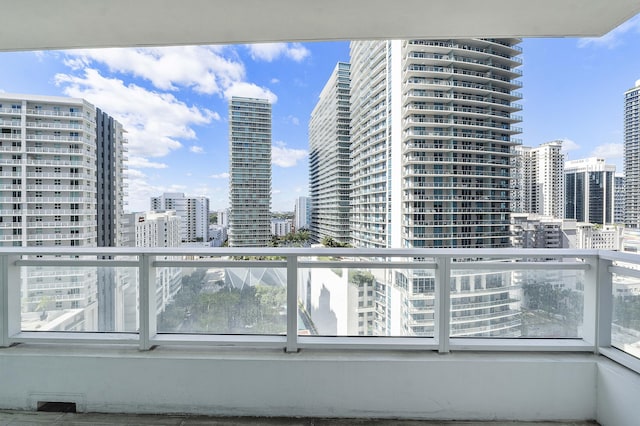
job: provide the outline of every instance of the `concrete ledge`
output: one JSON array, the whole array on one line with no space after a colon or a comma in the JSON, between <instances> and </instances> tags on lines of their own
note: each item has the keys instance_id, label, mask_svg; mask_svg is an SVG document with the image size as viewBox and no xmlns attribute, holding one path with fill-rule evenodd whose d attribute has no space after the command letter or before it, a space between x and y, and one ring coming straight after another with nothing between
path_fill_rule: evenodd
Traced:
<instances>
[{"instance_id":1,"label":"concrete ledge","mask_svg":"<svg viewBox=\"0 0 640 426\"><path fill-rule=\"evenodd\" d=\"M143 353L132 347L63 347L55 345L21 345L0 350L0 382L12 385L0 387L0 409L34 410L37 402L45 400L76 402L79 411L117 413L181 413L226 416L392 418L446 420L590 420L596 418L596 390L598 357L591 354L510 353L464 352L441 355L434 352L360 351L306 351L296 354L286 354L280 351L197 348L160 348Z\"/></svg>"}]
</instances>

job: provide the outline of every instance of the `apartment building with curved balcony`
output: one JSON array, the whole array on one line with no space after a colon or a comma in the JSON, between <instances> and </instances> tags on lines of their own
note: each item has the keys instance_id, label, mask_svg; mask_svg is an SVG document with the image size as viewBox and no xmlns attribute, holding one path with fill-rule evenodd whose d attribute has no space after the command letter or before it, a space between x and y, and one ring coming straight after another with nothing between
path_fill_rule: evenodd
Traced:
<instances>
[{"instance_id":1,"label":"apartment building with curved balcony","mask_svg":"<svg viewBox=\"0 0 640 426\"><path fill-rule=\"evenodd\" d=\"M514 91L520 87L520 38L498 39L355 41L351 43L351 133L352 241L355 247L436 248L492 248L509 247L509 217L511 198L512 160L515 148L521 142L513 137L521 130L513 126L522 120L515 114L522 108L515 102L522 96ZM456 277L455 286L461 290L452 294L457 335L499 336L516 334L519 324L514 306L518 303L518 289L513 285L509 274L494 274L487 272L479 282L470 283L464 275ZM430 335L433 330L433 276L413 270L394 272L387 292L377 300L379 322L378 332L384 333L389 323L400 321L403 334ZM387 308L396 291L406 298L402 312L392 312ZM390 315L397 319L384 319Z\"/></svg>"}]
</instances>

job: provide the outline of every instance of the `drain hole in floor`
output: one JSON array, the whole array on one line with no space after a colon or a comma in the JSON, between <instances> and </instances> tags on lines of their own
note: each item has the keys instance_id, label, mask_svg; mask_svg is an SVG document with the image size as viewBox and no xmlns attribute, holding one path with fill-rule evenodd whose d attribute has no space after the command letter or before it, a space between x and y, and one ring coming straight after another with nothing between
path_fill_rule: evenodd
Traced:
<instances>
[{"instance_id":1,"label":"drain hole in floor","mask_svg":"<svg viewBox=\"0 0 640 426\"><path fill-rule=\"evenodd\" d=\"M42 401L38 401L37 406L37 411L42 412L53 412L76 413L76 403L70 402L60 402Z\"/></svg>"}]
</instances>

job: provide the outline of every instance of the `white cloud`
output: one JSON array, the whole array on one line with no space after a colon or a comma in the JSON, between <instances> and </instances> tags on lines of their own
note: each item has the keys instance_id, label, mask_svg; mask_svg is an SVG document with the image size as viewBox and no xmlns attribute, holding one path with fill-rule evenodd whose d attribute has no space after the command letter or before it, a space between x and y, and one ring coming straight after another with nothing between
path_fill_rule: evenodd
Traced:
<instances>
[{"instance_id":1,"label":"white cloud","mask_svg":"<svg viewBox=\"0 0 640 426\"><path fill-rule=\"evenodd\" d=\"M575 142L574 141L567 138L560 139L561 143L562 141L562 152L565 153L572 151L578 150L581 148L580 145Z\"/></svg>"},{"instance_id":2,"label":"white cloud","mask_svg":"<svg viewBox=\"0 0 640 426\"><path fill-rule=\"evenodd\" d=\"M229 177L229 173L225 172L224 173L216 174L209 176L210 178L217 179L228 179Z\"/></svg>"},{"instance_id":3,"label":"white cloud","mask_svg":"<svg viewBox=\"0 0 640 426\"><path fill-rule=\"evenodd\" d=\"M249 51L252 59L271 62L282 57L288 58L296 62L300 62L310 56L310 51L300 43L263 43L259 44L254 44L246 45L246 47Z\"/></svg>"},{"instance_id":4,"label":"white cloud","mask_svg":"<svg viewBox=\"0 0 640 426\"><path fill-rule=\"evenodd\" d=\"M152 162L145 158L142 157L130 156L127 163L131 167L143 168L164 169L169 168L165 163Z\"/></svg>"},{"instance_id":5,"label":"white cloud","mask_svg":"<svg viewBox=\"0 0 640 426\"><path fill-rule=\"evenodd\" d=\"M620 159L624 157L624 145L621 143L607 143L598 146L595 148L591 155L596 157L608 159Z\"/></svg>"},{"instance_id":6,"label":"white cloud","mask_svg":"<svg viewBox=\"0 0 640 426\"><path fill-rule=\"evenodd\" d=\"M192 146L188 149L193 153L200 154L204 153L204 149L200 146Z\"/></svg>"},{"instance_id":7,"label":"white cloud","mask_svg":"<svg viewBox=\"0 0 640 426\"><path fill-rule=\"evenodd\" d=\"M128 48L93 49L67 51L65 64L73 69L84 69L93 61L102 63L107 65L110 71L129 74L148 80L157 88L163 90L177 90L177 86L188 87L199 93L210 94L221 94L226 87L230 86L233 82L240 81L245 77L245 69L242 63L225 57L220 54L224 48L207 46L181 46L177 47L143 48L134 49Z\"/></svg>"},{"instance_id":8,"label":"white cloud","mask_svg":"<svg viewBox=\"0 0 640 426\"><path fill-rule=\"evenodd\" d=\"M287 168L296 166L299 160L301 160L307 157L308 153L306 150L296 149L287 148L285 142L278 141L273 144L272 149L272 163L280 167Z\"/></svg>"},{"instance_id":9,"label":"white cloud","mask_svg":"<svg viewBox=\"0 0 640 426\"><path fill-rule=\"evenodd\" d=\"M129 179L138 178L145 178L146 176L147 175L140 171L135 169L129 169L125 171L125 173Z\"/></svg>"},{"instance_id":10,"label":"white cloud","mask_svg":"<svg viewBox=\"0 0 640 426\"><path fill-rule=\"evenodd\" d=\"M273 189L272 191L272 195L280 194L282 191L278 189Z\"/></svg>"},{"instance_id":11,"label":"white cloud","mask_svg":"<svg viewBox=\"0 0 640 426\"><path fill-rule=\"evenodd\" d=\"M285 121L294 125L297 126L300 124L300 121L298 117L291 115L290 115L286 117Z\"/></svg>"},{"instance_id":12,"label":"white cloud","mask_svg":"<svg viewBox=\"0 0 640 426\"><path fill-rule=\"evenodd\" d=\"M254 83L242 82L235 82L227 89L226 89L224 94L226 99L230 99L234 96L264 99L269 100L273 104L277 102L278 97L272 92L269 89L258 86Z\"/></svg>"},{"instance_id":13,"label":"white cloud","mask_svg":"<svg viewBox=\"0 0 640 426\"><path fill-rule=\"evenodd\" d=\"M277 84L281 81L277 78L272 78L270 81L271 84Z\"/></svg>"},{"instance_id":14,"label":"white cloud","mask_svg":"<svg viewBox=\"0 0 640 426\"><path fill-rule=\"evenodd\" d=\"M640 15L636 15L636 16L628 20L608 33L601 37L595 38L582 38L578 39L578 47L582 48L587 47L604 47L610 49L614 48L621 44L623 35L631 31L640 32Z\"/></svg>"},{"instance_id":15,"label":"white cloud","mask_svg":"<svg viewBox=\"0 0 640 426\"><path fill-rule=\"evenodd\" d=\"M63 86L65 94L72 97L84 98L99 106L120 121L128 132L129 146L132 156L140 156L161 157L182 146L178 139L196 139L196 134L191 125L203 125L220 118L218 114L209 110L187 105L170 94L153 92L133 84L125 85L121 79L103 77L96 69L86 68L82 77L68 74L56 74L55 79L56 85Z\"/></svg>"}]
</instances>

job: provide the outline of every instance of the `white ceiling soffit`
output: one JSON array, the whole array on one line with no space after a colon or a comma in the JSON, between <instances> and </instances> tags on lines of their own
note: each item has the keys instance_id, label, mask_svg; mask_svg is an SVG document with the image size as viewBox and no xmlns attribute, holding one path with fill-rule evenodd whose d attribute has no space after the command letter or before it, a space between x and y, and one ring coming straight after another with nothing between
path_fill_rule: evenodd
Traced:
<instances>
[{"instance_id":1,"label":"white ceiling soffit","mask_svg":"<svg viewBox=\"0 0 640 426\"><path fill-rule=\"evenodd\" d=\"M54 0L0 0L0 50L25 50L168 45L247 43L277 41L299 41L410 38L599 36L608 32L640 11L640 0Z\"/></svg>"}]
</instances>

